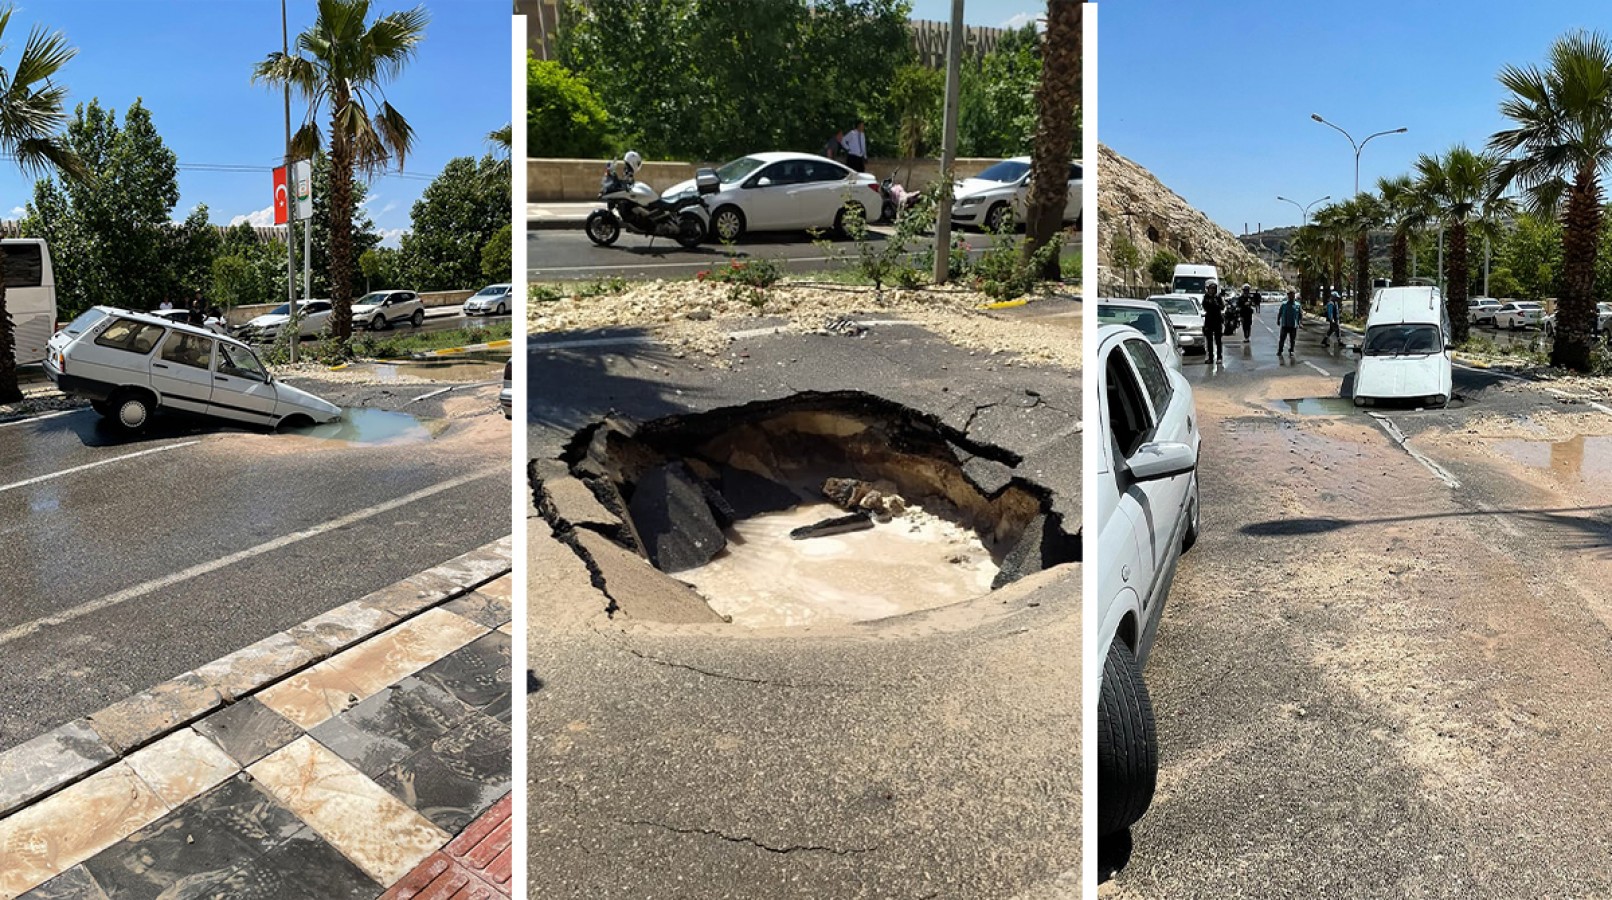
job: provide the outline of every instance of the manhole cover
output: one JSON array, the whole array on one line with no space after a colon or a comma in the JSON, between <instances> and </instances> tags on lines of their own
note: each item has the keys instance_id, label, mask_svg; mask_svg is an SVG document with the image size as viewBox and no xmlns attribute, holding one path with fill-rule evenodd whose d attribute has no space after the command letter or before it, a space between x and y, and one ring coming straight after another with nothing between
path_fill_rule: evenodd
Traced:
<instances>
[{"instance_id":1,"label":"manhole cover","mask_svg":"<svg viewBox=\"0 0 1612 900\"><path fill-rule=\"evenodd\" d=\"M577 432L553 470L533 472L538 509L560 538L581 557L608 598L612 615L667 621L722 621L753 627L837 624L878 619L974 598L1034 572L1079 557L1078 524L1067 525L1051 509L1051 492L1016 472L1017 455L970 439L928 415L870 395L848 392L800 396L638 423L606 419Z\"/></svg>"}]
</instances>

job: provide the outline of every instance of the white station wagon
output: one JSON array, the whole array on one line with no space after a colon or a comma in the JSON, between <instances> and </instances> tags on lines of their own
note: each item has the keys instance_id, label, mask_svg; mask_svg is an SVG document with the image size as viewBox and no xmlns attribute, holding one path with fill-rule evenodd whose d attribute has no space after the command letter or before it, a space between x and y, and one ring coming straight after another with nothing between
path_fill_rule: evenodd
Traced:
<instances>
[{"instance_id":1,"label":"white station wagon","mask_svg":"<svg viewBox=\"0 0 1612 900\"><path fill-rule=\"evenodd\" d=\"M247 344L203 329L137 312L102 306L90 308L48 341L45 374L66 394L86 397L97 412L130 432L144 428L153 412L166 408L268 427L325 423L342 417L340 407L274 378Z\"/></svg>"}]
</instances>

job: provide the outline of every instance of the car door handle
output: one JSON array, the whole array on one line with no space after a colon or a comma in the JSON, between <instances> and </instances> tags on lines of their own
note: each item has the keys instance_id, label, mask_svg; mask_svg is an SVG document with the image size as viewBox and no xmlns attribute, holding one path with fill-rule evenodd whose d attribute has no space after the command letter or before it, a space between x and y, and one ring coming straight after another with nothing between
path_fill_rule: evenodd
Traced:
<instances>
[{"instance_id":1,"label":"car door handle","mask_svg":"<svg viewBox=\"0 0 1612 900\"><path fill-rule=\"evenodd\" d=\"M219 375L215 375L214 377L216 381L223 381L227 382L229 379L225 376Z\"/></svg>"},{"instance_id":2,"label":"car door handle","mask_svg":"<svg viewBox=\"0 0 1612 900\"><path fill-rule=\"evenodd\" d=\"M152 366L154 368L166 369L170 367L163 363L153 363Z\"/></svg>"}]
</instances>

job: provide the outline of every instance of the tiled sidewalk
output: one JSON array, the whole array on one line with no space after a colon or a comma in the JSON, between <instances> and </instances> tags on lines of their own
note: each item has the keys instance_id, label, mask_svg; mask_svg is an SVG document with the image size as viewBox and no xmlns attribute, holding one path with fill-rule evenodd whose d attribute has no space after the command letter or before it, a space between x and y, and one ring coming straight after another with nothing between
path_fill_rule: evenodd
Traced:
<instances>
[{"instance_id":1,"label":"tiled sidewalk","mask_svg":"<svg viewBox=\"0 0 1612 900\"><path fill-rule=\"evenodd\" d=\"M511 577L507 575L405 621L251 696L242 698L0 821L0 898L321 898L375 898L439 858L508 897L507 842L502 882L486 871L499 854L477 867L467 862L501 823L506 835L511 774Z\"/></svg>"}]
</instances>

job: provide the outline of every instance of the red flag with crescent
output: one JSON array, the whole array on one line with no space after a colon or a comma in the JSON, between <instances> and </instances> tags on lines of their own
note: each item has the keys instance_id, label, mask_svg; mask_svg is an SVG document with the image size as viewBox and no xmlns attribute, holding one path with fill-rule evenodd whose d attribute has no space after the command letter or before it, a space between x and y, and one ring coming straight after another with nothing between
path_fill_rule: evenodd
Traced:
<instances>
[{"instance_id":1,"label":"red flag with crescent","mask_svg":"<svg viewBox=\"0 0 1612 900\"><path fill-rule=\"evenodd\" d=\"M277 167L273 170L274 188L274 224L287 224L288 218L288 200L287 171L285 167Z\"/></svg>"}]
</instances>

